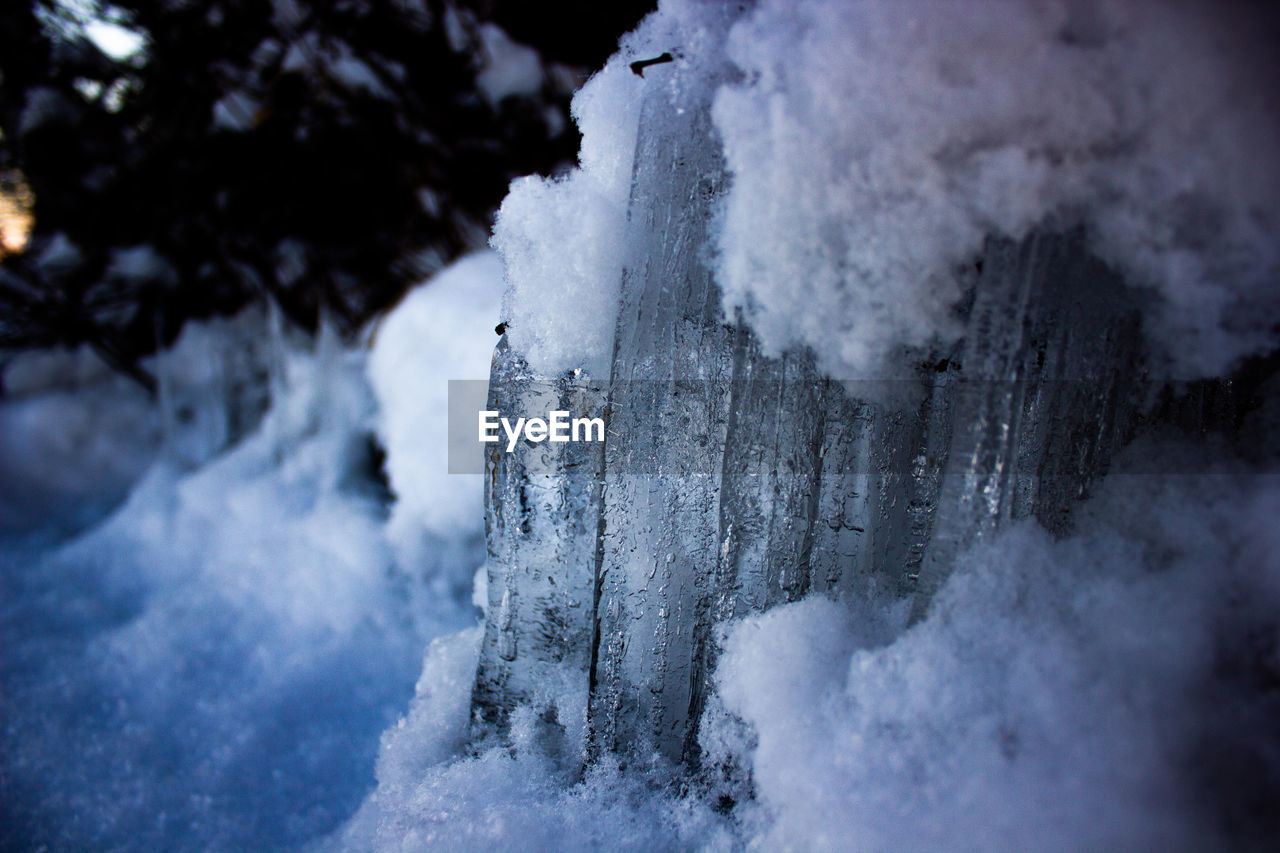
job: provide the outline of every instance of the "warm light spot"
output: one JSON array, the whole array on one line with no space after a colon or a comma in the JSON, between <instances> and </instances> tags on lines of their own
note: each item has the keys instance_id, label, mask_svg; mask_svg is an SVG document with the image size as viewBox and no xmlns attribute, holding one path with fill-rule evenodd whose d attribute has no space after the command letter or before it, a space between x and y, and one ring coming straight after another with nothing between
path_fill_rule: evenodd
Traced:
<instances>
[{"instance_id":1,"label":"warm light spot","mask_svg":"<svg viewBox=\"0 0 1280 853\"><path fill-rule=\"evenodd\" d=\"M0 259L12 254L19 254L26 248L34 223L34 195L20 171L13 170L0 173Z\"/></svg>"}]
</instances>

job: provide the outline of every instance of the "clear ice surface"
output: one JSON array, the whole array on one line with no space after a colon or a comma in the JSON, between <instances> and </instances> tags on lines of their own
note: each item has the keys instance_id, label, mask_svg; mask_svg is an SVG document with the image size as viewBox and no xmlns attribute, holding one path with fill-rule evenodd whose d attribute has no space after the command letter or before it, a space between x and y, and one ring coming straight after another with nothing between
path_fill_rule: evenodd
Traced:
<instances>
[{"instance_id":1,"label":"clear ice surface","mask_svg":"<svg viewBox=\"0 0 1280 853\"><path fill-rule=\"evenodd\" d=\"M494 356L489 408L529 414L556 408L605 413L605 444L523 444L511 455L495 444L489 454L487 492L488 612L473 701L473 741L501 735L515 706L532 702L548 723L585 719L589 758L605 751L698 764L697 733L719 647L717 624L813 594L841 597L873 595L904 602L913 620L921 618L959 552L1011 521L1032 515L1053 534L1069 532L1072 510L1153 405L1141 375L1140 297L1086 248L1083 232L1044 225L1020 240L992 236L971 264L954 272L966 297L956 310L965 335L946 351L902 351L916 378L873 383L824 377L805 348L767 357L740 316L726 318L714 276L711 231L729 179L711 117L710 96L725 73L710 59L686 59L666 84L655 77L642 109L628 214L627 246L610 377L538 377L503 341Z\"/></svg>"}]
</instances>

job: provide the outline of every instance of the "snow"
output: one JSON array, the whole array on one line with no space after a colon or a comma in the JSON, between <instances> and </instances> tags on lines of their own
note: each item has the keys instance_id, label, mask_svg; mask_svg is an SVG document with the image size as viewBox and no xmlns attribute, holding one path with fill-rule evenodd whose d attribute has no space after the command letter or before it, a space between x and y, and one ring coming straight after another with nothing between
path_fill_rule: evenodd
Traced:
<instances>
[{"instance_id":1,"label":"snow","mask_svg":"<svg viewBox=\"0 0 1280 853\"><path fill-rule=\"evenodd\" d=\"M274 445L267 433L187 476L164 464L153 468L108 522L51 552L4 548L6 846L247 847L296 841L327 828L361 790L358 777L371 760L371 745L412 668L413 644L397 627L393 594L385 580L388 558L374 508L339 492L332 468L342 458L337 431L301 441L280 467L273 463ZM319 772L334 774L326 794L305 811L293 786ZM89 422L99 430L128 427L99 417ZM147 437L114 437L117 452ZM54 411L40 429L69 427Z\"/></svg>"},{"instance_id":2,"label":"snow","mask_svg":"<svg viewBox=\"0 0 1280 853\"><path fill-rule=\"evenodd\" d=\"M87 22L84 26L86 36L109 57L117 61L128 59L141 51L145 45L146 39L144 35L114 22L99 19Z\"/></svg>"},{"instance_id":3,"label":"snow","mask_svg":"<svg viewBox=\"0 0 1280 853\"><path fill-rule=\"evenodd\" d=\"M560 179L525 177L515 181L499 212L491 244L502 254L509 286L503 306L510 344L537 370L550 377L578 367L597 377L607 375L620 277L626 256L625 237L626 209L642 88L621 59L616 57L575 95L572 110L583 136L579 169Z\"/></svg>"},{"instance_id":4,"label":"snow","mask_svg":"<svg viewBox=\"0 0 1280 853\"><path fill-rule=\"evenodd\" d=\"M396 498L387 533L396 545L403 566L419 563L438 537L449 537L464 529L473 529L483 517L481 477L448 474L448 380L487 380L503 286L501 261L490 251L464 257L406 296L377 329L368 364L368 378L379 405L375 428L387 454L386 471ZM467 584L475 566L465 566Z\"/></svg>"},{"instance_id":5,"label":"snow","mask_svg":"<svg viewBox=\"0 0 1280 853\"><path fill-rule=\"evenodd\" d=\"M1090 247L1144 294L1144 326L1156 375L1213 376L1275 346L1277 253L1280 177L1271 154L1280 124L1264 85L1260 31L1200 7L1141 4L912 4L761 1L718 40L727 22L703 4L668 2L574 100L584 144L581 168L557 180L522 179L502 205L493 242L506 263L508 342L539 374L608 369L621 292L644 248L627 245L626 206L659 180L634 163L640 94L649 87L684 105L699 82L683 70L725 49L740 74L714 92L714 118L732 181L713 235L725 317L740 309L771 354L809 344L826 374L853 380L911 375L922 349L955 342L960 265L973 261L985 238L1083 225ZM623 772L606 756L575 781L576 714L538 723L536 708L573 709L551 686L512 716L512 751L480 749L410 773L412 784L385 781L340 838L347 849L396 849L475 844L592 849L601 839L571 823L606 788L640 781L663 791L632 805L625 820L678 847L730 844L767 849L1211 849L1238 845L1275 826L1262 817L1280 774L1274 731L1275 613L1280 572L1267 526L1280 486L1223 450L1173 444L1132 448L1088 502L1072 510L1075 533L1056 540L1030 520L1012 525L947 559L946 582L919 623L895 600L811 598L730 624L699 741L712 775L724 768L738 800L728 815L706 811L719 781L684 777L641 755ZM640 80L621 63L669 50L678 60ZM622 627L619 642L651 656L660 639ZM540 759L561 786L513 784ZM1244 676L1222 662L1239 654L1267 661ZM1125 468L1203 472L1192 477L1125 474ZM609 528L622 551L649 540ZM435 759L458 739L416 747ZM531 808L566 796L547 813ZM625 829L608 846L629 844Z\"/></svg>"},{"instance_id":6,"label":"snow","mask_svg":"<svg viewBox=\"0 0 1280 853\"><path fill-rule=\"evenodd\" d=\"M730 849L732 840L725 822L703 805L660 794L657 787L670 778L657 773L626 773L615 761L605 760L588 770L581 784L573 784L578 773L571 763L548 758L548 734L529 713L517 726L514 750L496 746L475 757L464 757L469 705L481 633L476 627L432 643L409 713L384 735L377 771L379 785L352 820L318 849L325 850L456 850L484 848L498 850L627 850Z\"/></svg>"},{"instance_id":7,"label":"snow","mask_svg":"<svg viewBox=\"0 0 1280 853\"><path fill-rule=\"evenodd\" d=\"M1208 776L1206 753L1219 752L1230 773L1249 773L1237 750L1258 748L1261 770L1231 783L1275 792L1276 744L1265 736L1277 701L1257 684L1234 684L1222 672L1223 643L1238 630L1274 631L1280 570L1269 522L1280 500L1280 480L1225 474L1190 477L1120 477L1084 508L1081 534L1056 542L1038 525L1023 523L963 557L926 619L887 645L857 610L817 597L735 624L717 678L727 710L751 724L759 740L751 760L759 804L773 819L758 840L764 847L898 849L1214 849L1233 845L1213 815L1218 780ZM884 621L883 611L872 610L871 626Z\"/></svg>"},{"instance_id":8,"label":"snow","mask_svg":"<svg viewBox=\"0 0 1280 853\"><path fill-rule=\"evenodd\" d=\"M369 65L352 55L350 48L345 43L339 42L338 55L330 60L327 66L328 73L335 79L354 92L363 92L376 97L389 98L390 94L377 75Z\"/></svg>"},{"instance_id":9,"label":"snow","mask_svg":"<svg viewBox=\"0 0 1280 853\"><path fill-rule=\"evenodd\" d=\"M500 270L491 255L464 260L433 298L413 294L401 309L451 321L432 337L411 339L424 320L394 312L385 322L395 349L349 350L324 333L312 347L271 332L271 320L259 315L188 326L176 346L147 365L162 381L160 412L126 381L79 363L93 358L75 355L68 371L51 355L12 366L23 395L0 402L5 489L0 495L0 630L5 790L0 835L4 847L199 849L295 848L338 827L371 787L379 735L407 704L427 640L476 624L468 583L481 559L478 478L435 479L435 506L469 505L477 509L437 535L434 561L400 570L396 544L412 534L413 516L389 526L387 500L368 446L380 419L367 370L385 391L400 380L389 421L412 430L422 390L442 386L455 370L483 370L493 338ZM268 415L253 427L254 392L274 388ZM457 597L433 575L452 572L467 581ZM422 465L432 449L400 438ZM58 541L105 512L111 515L68 541ZM424 494L406 487L404 500L428 507ZM441 508L417 520L441 524Z\"/></svg>"},{"instance_id":10,"label":"snow","mask_svg":"<svg viewBox=\"0 0 1280 853\"><path fill-rule=\"evenodd\" d=\"M312 57L320 48L319 35L313 32L309 32L289 45L281 64L281 73L287 73L307 70L312 67Z\"/></svg>"},{"instance_id":11,"label":"snow","mask_svg":"<svg viewBox=\"0 0 1280 853\"><path fill-rule=\"evenodd\" d=\"M401 850L440 849L1221 849L1264 845L1280 828L1268 810L1280 792L1277 714L1280 477L1259 471L1276 433L1275 391L1244 427L1252 462L1212 442L1152 437L1125 452L1056 539L1027 519L956 553L932 604L913 625L905 602L862 590L838 600L815 596L720 625L723 647L698 737L705 770L694 776L652 754L590 755L583 673L554 661L539 668L530 703L511 712L510 743L469 742L485 580L481 478L447 474L447 381L487 376L497 321L536 374L608 376L624 270L640 253L627 239L634 164L645 89L691 104L692 68L724 49L742 74L714 92L714 118L732 180L708 252L730 312L739 308L771 352L808 343L827 373L848 378L895 375L904 351L953 339L954 272L991 232L1017 237L1046 221L1085 224L1093 247L1147 292L1146 328L1155 358L1177 374L1211 374L1277 344L1275 112L1250 81L1253 35L1184 5L942 4L759 0L732 28L723 8L679 0L665 4L573 101L584 137L580 168L560 178L518 180L500 210L490 252L465 257L413 291L368 334L369 348L341 346L330 331L304 347L263 316L189 326L176 346L148 364L161 382L159 407L83 353L44 353L10 365L0 409L0 706L4 716L0 847ZM144 245L114 258L118 276L167 276L155 252ZM678 61L639 78L626 64L672 50ZM277 0L278 20L300 22L299 4ZM306 260L282 243L277 260L293 270ZM306 59L296 41L284 65Z\"/></svg>"},{"instance_id":12,"label":"snow","mask_svg":"<svg viewBox=\"0 0 1280 853\"><path fill-rule=\"evenodd\" d=\"M54 277L70 273L83 262L83 252L62 232L57 232L49 238L48 242L35 258L35 263L45 277Z\"/></svg>"},{"instance_id":13,"label":"snow","mask_svg":"<svg viewBox=\"0 0 1280 853\"><path fill-rule=\"evenodd\" d=\"M480 633L473 628L432 644L410 712L383 736L377 790L324 849L363 850L461 849L481 845L502 849L959 849L1219 849L1240 843L1230 811L1264 811L1276 790L1280 755L1268 735L1278 701L1258 675L1224 672L1222 661L1241 635L1255 638L1266 673L1275 669L1274 613L1280 604L1280 561L1269 521L1280 508L1280 477L1257 475L1229 456L1199 460L1199 476L1125 474L1126 465L1147 469L1152 458L1203 452L1177 444L1153 443L1134 450L1100 494L1079 509L1080 534L1056 541L1034 523L1019 524L963 554L926 619L905 631L906 610L875 598L838 601L818 596L729 624L713 704L700 733L704 759L751 767L756 799L717 814L696 790L681 796L675 771L659 762L626 767L607 755L578 778L576 756L583 733L542 721L529 709L517 710L510 746L465 752L468 702ZM1257 787L1222 818L1222 785Z\"/></svg>"},{"instance_id":14,"label":"snow","mask_svg":"<svg viewBox=\"0 0 1280 853\"><path fill-rule=\"evenodd\" d=\"M1156 359L1178 376L1216 375L1240 359L1275 346L1280 309L1271 297L1280 269L1280 162L1272 155L1280 138L1280 114L1269 94L1273 70L1267 31L1240 13L1203 4L1138 2L916 3L765 0L733 28L727 47L744 80L719 91L714 115L733 177L719 241L726 312L741 306L771 353L799 343L813 346L825 371L841 378L872 380L906 373L901 348L946 344L960 334L950 312L960 295L953 270L976 256L985 234L1020 237L1045 220L1088 226L1095 249L1155 297L1146 317Z\"/></svg>"},{"instance_id":15,"label":"snow","mask_svg":"<svg viewBox=\"0 0 1280 853\"><path fill-rule=\"evenodd\" d=\"M111 257L104 274L107 279L120 279L128 281L159 281L171 286L177 284L178 274L176 268L150 245L144 244L127 248L111 250Z\"/></svg>"},{"instance_id":16,"label":"snow","mask_svg":"<svg viewBox=\"0 0 1280 853\"><path fill-rule=\"evenodd\" d=\"M308 12L306 5L292 0L271 0L272 14L272 20L276 27L286 32L292 31L304 23Z\"/></svg>"},{"instance_id":17,"label":"snow","mask_svg":"<svg viewBox=\"0 0 1280 853\"><path fill-rule=\"evenodd\" d=\"M243 91L232 91L222 97L213 104L213 129L240 132L252 129L261 105L259 101Z\"/></svg>"},{"instance_id":18,"label":"snow","mask_svg":"<svg viewBox=\"0 0 1280 853\"><path fill-rule=\"evenodd\" d=\"M116 508L146 471L159 460L182 470L195 469L256 426L266 406L265 378L273 352L262 311L247 310L238 316L188 325L168 351L144 360L142 366L159 380L164 405L158 408L138 384L112 371L90 347L23 352L4 364L4 397L0 402L0 477L6 488L0 499L0 536L39 539L73 534Z\"/></svg>"},{"instance_id":19,"label":"snow","mask_svg":"<svg viewBox=\"0 0 1280 853\"><path fill-rule=\"evenodd\" d=\"M80 116L77 105L73 103L60 92L50 87L35 86L27 89L23 107L18 119L17 134L21 138L49 123L62 123L74 126Z\"/></svg>"},{"instance_id":20,"label":"snow","mask_svg":"<svg viewBox=\"0 0 1280 853\"><path fill-rule=\"evenodd\" d=\"M48 526L59 532L71 532L102 516L125 498L129 489L153 461L161 428L144 391L129 380L112 374L87 347L74 351L54 351L24 354L5 365L4 387L7 398L0 408L0 480L8 497L0 501L0 537L26 536ZM121 443L120 436L133 436L133 440Z\"/></svg>"},{"instance_id":21,"label":"snow","mask_svg":"<svg viewBox=\"0 0 1280 853\"><path fill-rule=\"evenodd\" d=\"M591 365L597 372L612 343L619 274L628 257L624 224L642 81L623 62L679 47L682 65L723 48L743 76L716 91L714 116L732 180L718 227L718 274L727 318L741 308L770 354L807 343L829 375L860 380L907 376L917 359L902 350L944 346L961 334L953 312L962 295L955 269L975 259L986 235L1020 238L1038 224L1085 225L1093 249L1149 295L1145 319L1153 365L1167 376L1213 376L1274 345L1280 310L1269 296L1280 273L1280 166L1271 154L1280 138L1280 115L1268 94L1265 30L1192 4L1105 2L1084 6L1056 2L945 4L923 14L916 3L763 2L737 22L721 45L710 13L696 4L668 3L578 95L573 110L584 136L581 168L557 180L526 178L515 183L500 213L493 241L508 265L510 342L538 370L551 374Z\"/></svg>"},{"instance_id":22,"label":"snow","mask_svg":"<svg viewBox=\"0 0 1280 853\"><path fill-rule=\"evenodd\" d=\"M484 58L483 66L476 76L476 84L492 106L496 105L506 97L536 94L541 87L543 78L541 59L536 50L513 41L502 29L486 22L478 27Z\"/></svg>"}]
</instances>

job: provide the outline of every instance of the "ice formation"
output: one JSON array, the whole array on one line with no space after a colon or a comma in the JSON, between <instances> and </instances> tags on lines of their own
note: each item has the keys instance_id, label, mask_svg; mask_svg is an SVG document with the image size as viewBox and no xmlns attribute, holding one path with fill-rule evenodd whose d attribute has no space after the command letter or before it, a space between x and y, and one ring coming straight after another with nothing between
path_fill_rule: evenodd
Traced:
<instances>
[{"instance_id":1,"label":"ice formation","mask_svg":"<svg viewBox=\"0 0 1280 853\"><path fill-rule=\"evenodd\" d=\"M1168 613L1202 643L1225 642L1208 614L1177 611L1218 559L1202 550L1184 576L1170 569L1150 616L1116 626L1138 532L1106 537L1079 502L1097 488L1121 489L1106 473L1134 438L1166 428L1235 438L1261 393L1253 379L1168 386L1168 377L1219 377L1276 347L1275 235L1280 194L1271 148L1279 118L1258 82L1271 76L1255 30L1196 6L946 5L763 2L754 6L666 3L593 83L576 111L596 163L605 144L634 159L626 199L615 187L610 230L561 235L574 216L601 202L591 163L558 183L517 185L502 212L495 241L508 267L507 333L491 372L491 407L536 412L571 398L608 413L604 451L536 448L490 455L488 605L472 712L472 748L513 740L532 717L545 750L569 765L622 759L697 777L703 799L736 808L736 827L770 844L827 847L861 837L872 850L939 843L965 820L965 804L985 796L991 835L974 834L974 846L1170 843L1192 847L1257 829L1258 812L1236 825L1213 807L1186 813L1146 804L1163 796L1204 804L1205 781L1176 782L1211 715L1198 708L1146 750L1121 707L1170 701L1183 690L1225 690L1213 665L1161 671L1176 638L1155 630L1133 666L1153 678L1130 691L1109 642ZM1099 647L1079 647L1047 616L1048 652L1025 665L1041 669L1062 654L1065 681L1097 679L1115 702L1096 718L1105 731L1054 781L1051 767L1073 748L1035 703L1069 702L1058 681L1026 675L998 681L999 652L979 650L976 669L939 667L939 687L966 695L923 723L969 731L1004 701L1047 743L1018 762L1020 725L993 722L1014 770L1059 791L1021 806L1058 830L1038 838L999 810L1004 768L970 788L958 783L942 740L923 737L900 786L875 778L904 742L875 728L910 727L928 687L912 677L841 704L827 695L851 655L867 644L889 646L884 667L930 667L929 656L972 641L946 622L956 607L1012 645L1027 631L1018 607L960 593L984 571L998 572L1029 539L1083 550L1114 573L1101 582L1081 567L1079 593L1098 597ZM826 808L869 802L845 827L807 817L803 803L829 782ZM1138 457L1155 478L1203 469L1208 455ZM733 618L768 626L807 618L814 629L761 628L758 651L741 627L725 646L719 632ZM833 750L835 766L777 758L799 748L816 757L851 738L873 751L851 771L857 749ZM876 825L892 801L902 813L938 796L937 820ZM620 134L592 136L606 109L639 129L629 150ZM1265 595L1277 568L1265 557L1239 577ZM738 661L792 659L777 685ZM1124 773L1107 776L1105 752L1137 749ZM1226 555L1248 526L1205 533ZM667 51L676 59L632 76L625 65ZM1105 800L1115 817L1090 828L1085 815ZM1057 545L1021 557L1047 567ZM582 311L582 269L597 282ZM1258 682L1237 697L1267 705ZM1259 774L1274 791L1274 756ZM1168 513L1197 512L1186 495ZM856 624L830 615L860 608Z\"/></svg>"},{"instance_id":2,"label":"ice formation","mask_svg":"<svg viewBox=\"0 0 1280 853\"><path fill-rule=\"evenodd\" d=\"M1270 807L1280 792L1280 565L1271 520L1280 509L1276 398L1276 116L1263 44L1274 21L1242 7L1098 3L669 2L645 22L574 102L584 139L580 168L558 179L516 182L493 237L505 268L504 335L486 368L497 310L465 307L474 295L497 299L494 257L468 259L407 300L376 334L369 362L330 346L277 372L273 407L261 429L224 454L147 478L113 519L53 553L4 552L40 571L5 571L6 717L5 764L22 806L75 842L361 850L494 849L1264 849L1280 832ZM605 412L606 444L537 444L491 455L486 480L442 476L438 379L475 379L489 371L491 408ZM393 507L368 476L370 431L386 450ZM482 628L462 587L478 563L483 519ZM101 715L45 722L42 712L83 700ZM64 618L75 640L44 663ZM46 604L83 583L65 615ZM666 53L674 60L633 73L628 64ZM67 771L62 740L88 757ZM430 639L412 700L409 674Z\"/></svg>"}]
</instances>

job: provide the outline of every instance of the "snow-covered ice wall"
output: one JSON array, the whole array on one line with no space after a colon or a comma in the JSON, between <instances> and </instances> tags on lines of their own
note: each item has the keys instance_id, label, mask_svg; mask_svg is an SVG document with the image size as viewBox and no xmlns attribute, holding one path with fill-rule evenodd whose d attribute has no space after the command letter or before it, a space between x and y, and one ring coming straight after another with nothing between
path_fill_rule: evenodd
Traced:
<instances>
[{"instance_id":1,"label":"snow-covered ice wall","mask_svg":"<svg viewBox=\"0 0 1280 853\"><path fill-rule=\"evenodd\" d=\"M720 647L717 625L818 593L844 601L872 596L910 622L921 619L961 555L1022 518L1062 537L1074 529L1076 507L1135 435L1168 424L1233 434L1253 390L1228 383L1164 386L1165 380L1221 377L1277 346L1280 204L1279 113L1266 85L1276 74L1264 41L1271 19L1200 4L1031 2L1027 3L760 2L755 4L666 2L575 102L584 135L582 168L565 179L517 183L499 217L495 240L508 266L507 335L495 358L490 399L518 410L536 399L606 388L608 432L603 454L527 447L490 456L488 614L474 698L477 739L502 730L513 708L532 702L547 724L583 731L588 754L660 755L694 764ZM634 75L626 64L666 52L675 58Z\"/></svg>"}]
</instances>

